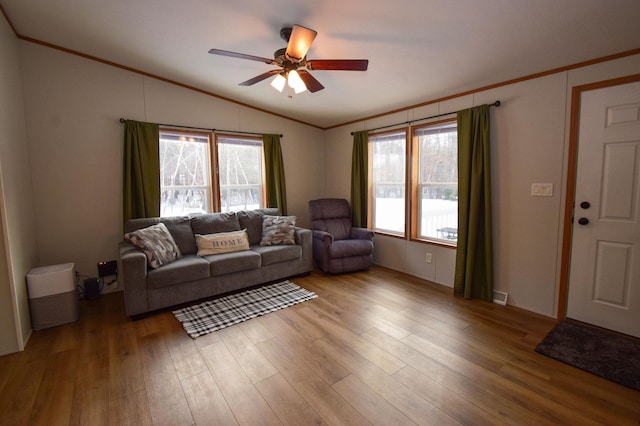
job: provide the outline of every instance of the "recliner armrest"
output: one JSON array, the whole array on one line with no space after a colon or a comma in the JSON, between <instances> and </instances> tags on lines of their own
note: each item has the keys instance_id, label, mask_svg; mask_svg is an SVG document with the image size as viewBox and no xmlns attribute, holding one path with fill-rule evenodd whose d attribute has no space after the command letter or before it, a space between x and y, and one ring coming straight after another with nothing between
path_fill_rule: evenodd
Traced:
<instances>
[{"instance_id":1,"label":"recliner armrest","mask_svg":"<svg viewBox=\"0 0 640 426\"><path fill-rule=\"evenodd\" d=\"M329 245L333 243L334 239L333 235L327 232L319 230L312 230L313 236L314 239L322 241L325 245Z\"/></svg>"},{"instance_id":2,"label":"recliner armrest","mask_svg":"<svg viewBox=\"0 0 640 426\"><path fill-rule=\"evenodd\" d=\"M365 228L353 227L351 228L350 237L352 239L361 239L372 240L374 236L374 232Z\"/></svg>"}]
</instances>

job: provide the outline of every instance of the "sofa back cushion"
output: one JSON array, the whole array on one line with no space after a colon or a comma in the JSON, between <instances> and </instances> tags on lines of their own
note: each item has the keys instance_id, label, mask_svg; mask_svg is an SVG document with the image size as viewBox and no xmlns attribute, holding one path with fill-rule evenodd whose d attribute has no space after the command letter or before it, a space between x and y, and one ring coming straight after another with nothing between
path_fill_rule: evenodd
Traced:
<instances>
[{"instance_id":1,"label":"sofa back cushion","mask_svg":"<svg viewBox=\"0 0 640 426\"><path fill-rule=\"evenodd\" d=\"M249 244L252 246L260 244L262 237L262 232L263 220L265 215L278 215L278 208L264 208L260 209L241 211L237 212L240 226L241 229L246 229L248 234Z\"/></svg>"},{"instance_id":2,"label":"sofa back cushion","mask_svg":"<svg viewBox=\"0 0 640 426\"><path fill-rule=\"evenodd\" d=\"M225 232L237 231L241 230L237 214L234 212L229 212L227 213L212 213L202 214L191 217L191 224L192 234L199 234L204 235Z\"/></svg>"},{"instance_id":3,"label":"sofa back cushion","mask_svg":"<svg viewBox=\"0 0 640 426\"><path fill-rule=\"evenodd\" d=\"M189 217L185 217L143 218L129 219L125 225L125 233L131 232L154 225L161 223L165 224L182 254L195 254L197 251L195 238L192 231Z\"/></svg>"}]
</instances>

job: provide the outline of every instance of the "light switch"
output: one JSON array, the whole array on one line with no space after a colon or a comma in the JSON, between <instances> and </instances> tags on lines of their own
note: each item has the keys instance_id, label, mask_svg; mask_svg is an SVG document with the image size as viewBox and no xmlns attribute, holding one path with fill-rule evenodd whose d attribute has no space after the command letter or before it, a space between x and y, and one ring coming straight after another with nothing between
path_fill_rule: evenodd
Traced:
<instances>
[{"instance_id":1,"label":"light switch","mask_svg":"<svg viewBox=\"0 0 640 426\"><path fill-rule=\"evenodd\" d=\"M534 196L553 196L553 184L551 183L533 183L531 187L531 195Z\"/></svg>"}]
</instances>

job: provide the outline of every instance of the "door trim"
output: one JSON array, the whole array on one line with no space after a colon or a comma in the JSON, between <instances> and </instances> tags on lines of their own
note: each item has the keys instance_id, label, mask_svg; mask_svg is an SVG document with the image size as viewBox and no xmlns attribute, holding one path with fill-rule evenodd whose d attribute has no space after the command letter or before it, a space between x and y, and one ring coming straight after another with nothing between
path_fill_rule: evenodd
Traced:
<instances>
[{"instance_id":1,"label":"door trim","mask_svg":"<svg viewBox=\"0 0 640 426\"><path fill-rule=\"evenodd\" d=\"M575 196L575 191L577 172L577 154L578 146L581 103L582 92L640 81L640 73L628 76L573 87L571 98L570 127L567 166L566 189L563 223L563 233L561 255L561 267L558 294L557 319L566 319L568 297L568 287L571 262L572 228L572 224Z\"/></svg>"}]
</instances>

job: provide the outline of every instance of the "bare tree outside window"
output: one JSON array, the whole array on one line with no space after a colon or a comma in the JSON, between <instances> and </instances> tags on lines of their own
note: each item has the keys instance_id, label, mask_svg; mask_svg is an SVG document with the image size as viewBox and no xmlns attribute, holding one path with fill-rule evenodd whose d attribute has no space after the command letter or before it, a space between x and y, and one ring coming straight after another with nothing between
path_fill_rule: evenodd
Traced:
<instances>
[{"instance_id":1,"label":"bare tree outside window","mask_svg":"<svg viewBox=\"0 0 640 426\"><path fill-rule=\"evenodd\" d=\"M204 132L161 129L159 142L160 162L161 216L183 216L218 211L224 212L256 209L264 206L264 158L261 138L224 135L216 134L215 146L212 140L213 134Z\"/></svg>"},{"instance_id":2,"label":"bare tree outside window","mask_svg":"<svg viewBox=\"0 0 640 426\"><path fill-rule=\"evenodd\" d=\"M255 209L263 207L263 169L262 140L255 138L236 138L217 136L220 192L220 203L222 212Z\"/></svg>"},{"instance_id":3,"label":"bare tree outside window","mask_svg":"<svg viewBox=\"0 0 640 426\"><path fill-rule=\"evenodd\" d=\"M426 126L414 130L414 136L418 138L419 156L419 176L417 185L420 201L418 205L418 237L423 238L457 241L458 178L457 157L457 127L455 121L442 124Z\"/></svg>"},{"instance_id":4,"label":"bare tree outside window","mask_svg":"<svg viewBox=\"0 0 640 426\"><path fill-rule=\"evenodd\" d=\"M160 175L161 197L161 216L179 216L210 211L211 201L211 180L209 146L210 141L208 134L160 132Z\"/></svg>"},{"instance_id":5,"label":"bare tree outside window","mask_svg":"<svg viewBox=\"0 0 640 426\"><path fill-rule=\"evenodd\" d=\"M406 192L405 188L406 170L406 131L390 133L368 136L372 151L372 165L373 215L373 229L383 232L398 235L403 235L405 231L405 202Z\"/></svg>"}]
</instances>

